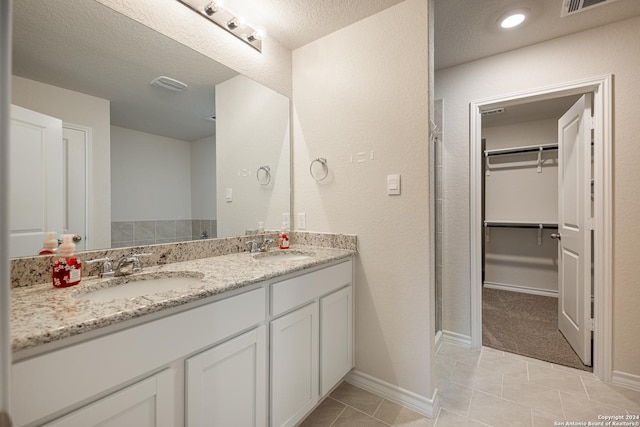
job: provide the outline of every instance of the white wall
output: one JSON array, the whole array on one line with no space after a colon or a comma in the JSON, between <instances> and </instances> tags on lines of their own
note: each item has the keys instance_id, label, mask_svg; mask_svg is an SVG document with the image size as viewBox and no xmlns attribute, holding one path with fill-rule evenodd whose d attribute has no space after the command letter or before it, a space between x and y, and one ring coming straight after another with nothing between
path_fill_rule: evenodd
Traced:
<instances>
[{"instance_id":1,"label":"white wall","mask_svg":"<svg viewBox=\"0 0 640 427\"><path fill-rule=\"evenodd\" d=\"M638 144L640 125L637 116L640 87L638 76L640 61L637 49L637 41L640 37L640 17L568 36L436 72L436 98L444 98L445 114L445 197L444 216L446 223L443 300L443 328L465 335L470 335L469 184L469 101L606 74L614 74L614 199L613 329L613 369L640 377L640 342L637 338L637 326L640 322L640 297L638 257L640 250L640 224L637 220L640 202L637 196L637 184L640 180L640 148Z\"/></svg>"},{"instance_id":2,"label":"white wall","mask_svg":"<svg viewBox=\"0 0 640 427\"><path fill-rule=\"evenodd\" d=\"M490 157L490 175L485 177L485 219L557 223L558 205L558 185L557 150L543 152L543 165L541 173L537 172L537 152ZM485 241L485 283L516 288L524 288L529 291L540 291L551 294L557 293L558 284L557 241L550 238L550 234L558 230L544 229L542 236L542 245L538 245L538 231L534 229L506 228L489 228L490 239ZM486 140L486 149L506 148L544 144L557 143L558 128L557 119L548 119L523 122L499 126L483 127L482 138Z\"/></svg>"},{"instance_id":3,"label":"white wall","mask_svg":"<svg viewBox=\"0 0 640 427\"><path fill-rule=\"evenodd\" d=\"M543 162L542 173L537 173L537 152L504 156L493 156L489 157L490 175L485 176L485 212L487 220L500 220L558 222L558 172L557 163L558 151L545 151L542 156ZM481 137L486 140L486 149L506 148L539 144L557 143L557 120L545 120L483 128Z\"/></svg>"},{"instance_id":4,"label":"white wall","mask_svg":"<svg viewBox=\"0 0 640 427\"><path fill-rule=\"evenodd\" d=\"M287 98L261 85L246 77L239 75L216 86L216 143L217 149L216 168L218 177L217 186L217 216L219 237L242 235L248 229L257 229L259 222L263 222L266 230L279 230L282 222L282 214L290 211L290 103ZM269 166L271 175L271 184L264 186L259 184L256 171L262 166ZM232 188L233 202L226 202L226 192L228 188ZM264 171L260 173L261 179L265 179Z\"/></svg>"},{"instance_id":5,"label":"white wall","mask_svg":"<svg viewBox=\"0 0 640 427\"><path fill-rule=\"evenodd\" d=\"M110 102L106 100L16 76L12 76L12 103L45 114L61 119L64 123L84 126L91 129L91 137L90 158L88 167L90 175L89 202L88 212L89 218L88 239L87 244L92 248L99 248L110 247L111 239L110 231L111 221L111 175L109 166L110 152Z\"/></svg>"},{"instance_id":6,"label":"white wall","mask_svg":"<svg viewBox=\"0 0 640 427\"><path fill-rule=\"evenodd\" d=\"M358 235L355 296L356 306L356 369L388 383L427 398L431 397L433 389L430 369L433 333L430 287L429 217L428 74L429 70L428 33L428 3L423 0L409 0L293 51L294 135L294 211L307 213L307 228L316 231L354 233ZM317 157L327 157L330 174L325 181L315 182L309 174L309 163ZM386 176L391 173L402 173L402 195L389 197L386 192Z\"/></svg>"},{"instance_id":7,"label":"white wall","mask_svg":"<svg viewBox=\"0 0 640 427\"><path fill-rule=\"evenodd\" d=\"M247 76L252 79L291 98L291 51L284 47L268 36L263 41L262 54L228 33L182 4L174 0L96 0L101 3L154 29L183 44Z\"/></svg>"},{"instance_id":8,"label":"white wall","mask_svg":"<svg viewBox=\"0 0 640 427\"><path fill-rule=\"evenodd\" d=\"M191 143L120 127L112 126L111 131L112 221L127 221L191 219Z\"/></svg>"},{"instance_id":9,"label":"white wall","mask_svg":"<svg viewBox=\"0 0 640 427\"><path fill-rule=\"evenodd\" d=\"M192 219L216 219L216 141L215 134L211 136L195 141L191 143L191 209Z\"/></svg>"}]
</instances>

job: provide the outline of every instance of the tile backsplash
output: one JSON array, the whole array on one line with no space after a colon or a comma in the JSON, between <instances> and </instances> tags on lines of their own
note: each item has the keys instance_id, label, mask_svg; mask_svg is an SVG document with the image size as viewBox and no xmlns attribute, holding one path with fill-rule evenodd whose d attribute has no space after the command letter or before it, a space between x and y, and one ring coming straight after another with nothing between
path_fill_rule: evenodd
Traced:
<instances>
[{"instance_id":1,"label":"tile backsplash","mask_svg":"<svg viewBox=\"0 0 640 427\"><path fill-rule=\"evenodd\" d=\"M158 220L136 221L115 221L111 223L111 243L112 248L180 242L190 240L197 240L203 238L203 234L206 233L206 238L214 238L217 234L217 224L216 220L204 219L193 219L191 220Z\"/></svg>"}]
</instances>

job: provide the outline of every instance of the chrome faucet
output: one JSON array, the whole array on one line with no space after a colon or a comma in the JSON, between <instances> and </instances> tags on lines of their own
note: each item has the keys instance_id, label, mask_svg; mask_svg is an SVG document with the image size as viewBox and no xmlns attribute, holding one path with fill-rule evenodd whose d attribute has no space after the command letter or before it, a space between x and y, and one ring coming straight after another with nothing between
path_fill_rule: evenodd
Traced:
<instances>
[{"instance_id":1,"label":"chrome faucet","mask_svg":"<svg viewBox=\"0 0 640 427\"><path fill-rule=\"evenodd\" d=\"M111 259L107 257L103 257L105 258L100 258L87 261L86 260L86 264L91 264L100 262L104 262L103 263L100 269L99 278L109 277L114 277L115 273L113 269L113 265Z\"/></svg>"},{"instance_id":2,"label":"chrome faucet","mask_svg":"<svg viewBox=\"0 0 640 427\"><path fill-rule=\"evenodd\" d=\"M252 240L247 242L248 245L250 245L250 252L253 253L262 252L266 252L270 244L274 243L274 239L265 238L263 242L261 243L256 242L258 241Z\"/></svg>"},{"instance_id":3,"label":"chrome faucet","mask_svg":"<svg viewBox=\"0 0 640 427\"><path fill-rule=\"evenodd\" d=\"M153 253L141 253L139 254L133 254L128 256L124 256L117 262L114 273L115 276L121 276L128 275L142 271L142 266L140 262L139 258L143 256L149 256Z\"/></svg>"}]
</instances>

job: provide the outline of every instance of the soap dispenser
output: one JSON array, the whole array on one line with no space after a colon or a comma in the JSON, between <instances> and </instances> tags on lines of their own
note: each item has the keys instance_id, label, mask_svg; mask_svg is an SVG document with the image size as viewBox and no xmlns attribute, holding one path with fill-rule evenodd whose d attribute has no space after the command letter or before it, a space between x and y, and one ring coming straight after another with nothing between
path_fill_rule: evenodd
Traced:
<instances>
[{"instance_id":1,"label":"soap dispenser","mask_svg":"<svg viewBox=\"0 0 640 427\"><path fill-rule=\"evenodd\" d=\"M43 243L43 248L39 251L38 255L52 255L56 253L58 249L58 241L56 238L56 232L47 232L47 237Z\"/></svg>"},{"instance_id":2,"label":"soap dispenser","mask_svg":"<svg viewBox=\"0 0 640 427\"><path fill-rule=\"evenodd\" d=\"M289 249L290 244L289 243L289 238L287 232L287 227L285 223L282 223L281 234L280 232L279 243L279 248L283 250Z\"/></svg>"},{"instance_id":3,"label":"soap dispenser","mask_svg":"<svg viewBox=\"0 0 640 427\"><path fill-rule=\"evenodd\" d=\"M81 261L74 256L75 245L72 240L73 236L74 235L68 234L62 236L64 242L59 246L57 255L53 258L52 276L53 286L59 288L67 287L79 284L81 280L81 270L82 266Z\"/></svg>"}]
</instances>

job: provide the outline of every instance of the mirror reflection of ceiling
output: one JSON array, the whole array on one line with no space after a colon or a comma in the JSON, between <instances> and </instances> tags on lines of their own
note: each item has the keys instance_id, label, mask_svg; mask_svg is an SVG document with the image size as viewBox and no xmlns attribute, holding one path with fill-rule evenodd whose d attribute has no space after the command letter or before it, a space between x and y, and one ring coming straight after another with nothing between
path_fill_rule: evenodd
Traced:
<instances>
[{"instance_id":1,"label":"mirror reflection of ceiling","mask_svg":"<svg viewBox=\"0 0 640 427\"><path fill-rule=\"evenodd\" d=\"M213 122L205 119L215 114L215 85L234 76L238 73L183 45L96 2L71 0L21 0L14 3L13 73L23 77L106 99L111 100L111 124L118 126L187 141L194 141L213 134L216 130ZM150 86L151 80L161 74L185 82L189 87L183 92L174 92Z\"/></svg>"}]
</instances>

